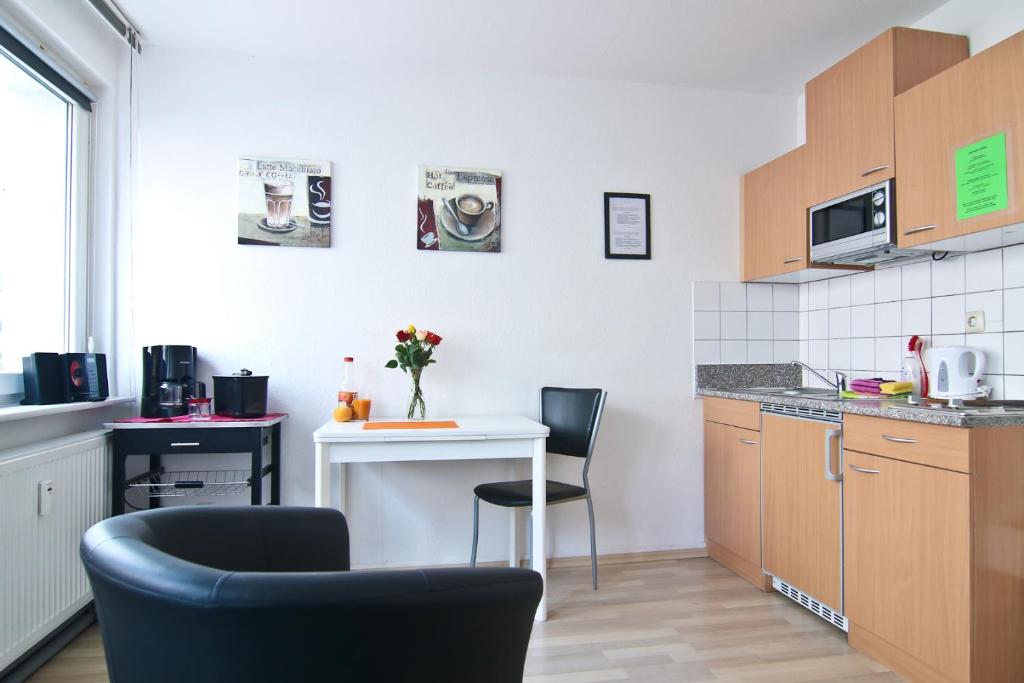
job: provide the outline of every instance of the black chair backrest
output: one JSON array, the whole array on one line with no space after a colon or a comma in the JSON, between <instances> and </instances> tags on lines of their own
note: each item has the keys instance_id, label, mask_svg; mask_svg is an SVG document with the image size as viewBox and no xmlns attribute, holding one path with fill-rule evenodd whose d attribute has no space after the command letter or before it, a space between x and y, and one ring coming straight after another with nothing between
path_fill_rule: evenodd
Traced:
<instances>
[{"instance_id":1,"label":"black chair backrest","mask_svg":"<svg viewBox=\"0 0 1024 683\"><path fill-rule=\"evenodd\" d=\"M604 391L597 388L574 388L544 387L541 391L541 406L542 422L551 429L547 442L547 452L582 458L588 457L600 416Z\"/></svg>"},{"instance_id":2,"label":"black chair backrest","mask_svg":"<svg viewBox=\"0 0 1024 683\"><path fill-rule=\"evenodd\" d=\"M111 682L196 683L311 681L315 680L462 683L520 683L534 616L543 589L540 575L526 569L468 568L349 572L347 524L337 510L307 508L219 506L165 508L119 516L99 522L87 531L81 543L81 556L93 589Z\"/></svg>"}]
</instances>

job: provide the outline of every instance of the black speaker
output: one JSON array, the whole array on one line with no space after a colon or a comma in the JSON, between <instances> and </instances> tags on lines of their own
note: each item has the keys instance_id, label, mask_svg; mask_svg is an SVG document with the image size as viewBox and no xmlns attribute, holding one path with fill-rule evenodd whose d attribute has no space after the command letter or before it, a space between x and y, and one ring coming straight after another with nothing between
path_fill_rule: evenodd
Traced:
<instances>
[{"instance_id":1,"label":"black speaker","mask_svg":"<svg viewBox=\"0 0 1024 683\"><path fill-rule=\"evenodd\" d=\"M109 397L107 372L105 354L85 353L69 353L61 355L62 374L66 393L66 400L73 402L84 401L102 401Z\"/></svg>"},{"instance_id":2,"label":"black speaker","mask_svg":"<svg viewBox=\"0 0 1024 683\"><path fill-rule=\"evenodd\" d=\"M39 405L63 403L67 400L65 396L65 385L61 357L58 353L37 352L23 358L23 372L25 396L21 403L25 405Z\"/></svg>"}]
</instances>

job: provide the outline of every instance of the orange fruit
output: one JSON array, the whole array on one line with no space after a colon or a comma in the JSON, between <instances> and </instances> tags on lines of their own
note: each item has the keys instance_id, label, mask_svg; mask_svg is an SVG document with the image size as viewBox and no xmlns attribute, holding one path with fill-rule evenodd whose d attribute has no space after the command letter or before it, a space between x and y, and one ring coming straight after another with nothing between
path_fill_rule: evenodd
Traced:
<instances>
[{"instance_id":1,"label":"orange fruit","mask_svg":"<svg viewBox=\"0 0 1024 683\"><path fill-rule=\"evenodd\" d=\"M333 417L336 422L346 422L351 420L353 416L353 408L343 404L336 407L333 412Z\"/></svg>"}]
</instances>

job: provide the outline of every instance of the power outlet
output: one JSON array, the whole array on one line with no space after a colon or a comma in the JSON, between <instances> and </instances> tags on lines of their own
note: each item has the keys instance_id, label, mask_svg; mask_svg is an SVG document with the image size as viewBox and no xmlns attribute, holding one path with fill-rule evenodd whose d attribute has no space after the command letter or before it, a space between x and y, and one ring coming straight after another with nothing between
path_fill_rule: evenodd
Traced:
<instances>
[{"instance_id":1,"label":"power outlet","mask_svg":"<svg viewBox=\"0 0 1024 683\"><path fill-rule=\"evenodd\" d=\"M967 334L976 333L981 333L985 331L985 315L984 311L969 311L966 315L965 330Z\"/></svg>"}]
</instances>

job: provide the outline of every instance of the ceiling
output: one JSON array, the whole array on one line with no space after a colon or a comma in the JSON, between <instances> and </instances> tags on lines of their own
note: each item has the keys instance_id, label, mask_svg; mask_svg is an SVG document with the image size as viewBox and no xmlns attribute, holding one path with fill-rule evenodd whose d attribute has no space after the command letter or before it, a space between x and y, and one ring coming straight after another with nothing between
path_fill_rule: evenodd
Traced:
<instances>
[{"instance_id":1,"label":"ceiling","mask_svg":"<svg viewBox=\"0 0 1024 683\"><path fill-rule=\"evenodd\" d=\"M944 0L621 0L286 0L174 0L118 0L118 4L142 33L144 44L226 50L255 54L286 54L346 61L351 63L408 65L426 71L436 65L770 93L799 93L805 81L891 25L908 25L942 4Z\"/></svg>"}]
</instances>

